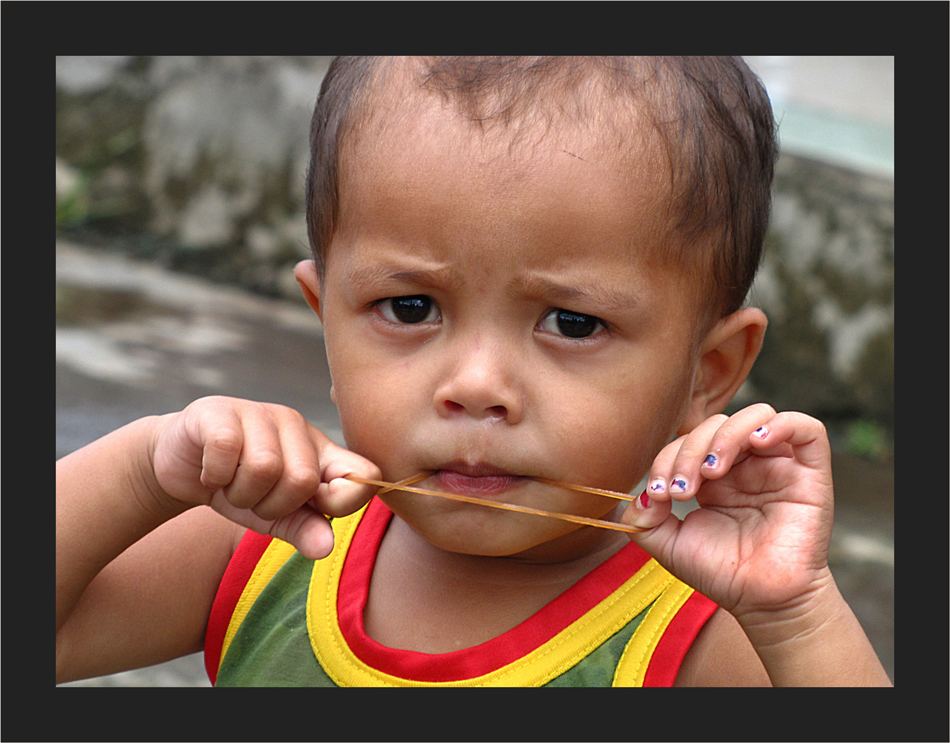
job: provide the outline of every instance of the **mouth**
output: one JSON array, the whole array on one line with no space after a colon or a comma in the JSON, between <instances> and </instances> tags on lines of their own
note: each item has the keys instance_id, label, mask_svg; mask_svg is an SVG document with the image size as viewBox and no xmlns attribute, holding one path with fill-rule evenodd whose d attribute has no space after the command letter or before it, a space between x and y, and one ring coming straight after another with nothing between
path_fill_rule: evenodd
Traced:
<instances>
[{"instance_id":1,"label":"mouth","mask_svg":"<svg viewBox=\"0 0 950 743\"><path fill-rule=\"evenodd\" d=\"M525 477L514 475L491 465L479 463L453 462L446 464L435 472L432 478L438 487L448 492L463 495L475 495L488 496L507 492L519 484L526 481Z\"/></svg>"}]
</instances>

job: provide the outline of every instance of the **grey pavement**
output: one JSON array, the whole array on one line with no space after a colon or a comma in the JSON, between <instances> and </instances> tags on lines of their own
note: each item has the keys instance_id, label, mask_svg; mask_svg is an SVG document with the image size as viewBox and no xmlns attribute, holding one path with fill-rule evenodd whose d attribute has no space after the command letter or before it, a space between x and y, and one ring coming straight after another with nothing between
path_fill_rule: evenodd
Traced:
<instances>
[{"instance_id":1,"label":"grey pavement","mask_svg":"<svg viewBox=\"0 0 950 743\"><path fill-rule=\"evenodd\" d=\"M305 305L263 299L197 279L173 274L117 256L89 252L61 243L57 247L56 418L56 450L58 458L141 416L180 410L196 398L210 394L224 394L290 405L336 442L343 444L338 415L329 398L329 379L319 320ZM209 686L200 653L165 664L64 685L69 686Z\"/></svg>"}]
</instances>

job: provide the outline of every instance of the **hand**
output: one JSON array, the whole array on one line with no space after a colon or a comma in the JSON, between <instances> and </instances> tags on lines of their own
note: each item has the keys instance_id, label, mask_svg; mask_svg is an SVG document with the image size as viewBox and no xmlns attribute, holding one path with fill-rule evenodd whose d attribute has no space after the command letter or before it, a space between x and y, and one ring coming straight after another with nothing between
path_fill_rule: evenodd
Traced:
<instances>
[{"instance_id":1,"label":"hand","mask_svg":"<svg viewBox=\"0 0 950 743\"><path fill-rule=\"evenodd\" d=\"M376 489L341 479L348 474L357 474L368 479L380 479L380 470L369 461L332 443L323 433L308 424L298 412L283 406L224 397L209 397L198 400L179 413L165 417L152 442L150 459L158 485L165 494L187 506L207 505L235 523L261 533L270 534L294 545L304 555L315 560L329 555L333 545L332 529L324 515L342 516L357 510L371 498Z\"/></svg>"},{"instance_id":2,"label":"hand","mask_svg":"<svg viewBox=\"0 0 950 743\"><path fill-rule=\"evenodd\" d=\"M622 521L649 529L631 537L669 571L735 615L742 622L743 615L799 607L831 582L827 559L833 516L833 495L829 445L823 424L807 415L793 412L776 413L769 405L755 404L729 416L715 415L664 448L654 461L647 489L648 507L635 502L625 513ZM671 499L681 501L695 497L701 507L680 520L671 513Z\"/></svg>"}]
</instances>

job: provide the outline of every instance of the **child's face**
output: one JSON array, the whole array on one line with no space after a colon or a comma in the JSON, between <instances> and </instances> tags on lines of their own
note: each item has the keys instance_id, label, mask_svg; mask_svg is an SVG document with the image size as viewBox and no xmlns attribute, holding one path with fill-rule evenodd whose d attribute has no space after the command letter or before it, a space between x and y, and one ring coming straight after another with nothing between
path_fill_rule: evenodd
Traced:
<instances>
[{"instance_id":1,"label":"child's face","mask_svg":"<svg viewBox=\"0 0 950 743\"><path fill-rule=\"evenodd\" d=\"M428 469L438 473L421 485L485 495L503 501L601 518L613 511L616 502L545 486L519 478L535 476L628 492L647 472L656 453L671 439L688 410L695 363L691 340L697 300L676 270L661 270L639 258L667 234L663 172L647 159L641 167L622 170L615 154L596 148L593 137L575 131L509 147L508 136L478 133L434 104L399 132L393 126L361 141L348 156L341 191L341 223L330 249L319 302L334 390L348 447L376 463L391 482ZM435 546L463 553L559 559L558 545L601 540L605 532L579 537L574 524L413 494L391 493L382 497L398 515Z\"/></svg>"}]
</instances>

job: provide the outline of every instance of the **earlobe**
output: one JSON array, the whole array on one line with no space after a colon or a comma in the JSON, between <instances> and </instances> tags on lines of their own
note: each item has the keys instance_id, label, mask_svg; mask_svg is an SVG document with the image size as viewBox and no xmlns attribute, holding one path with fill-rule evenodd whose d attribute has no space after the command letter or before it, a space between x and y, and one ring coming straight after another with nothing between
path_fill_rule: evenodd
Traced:
<instances>
[{"instance_id":1,"label":"earlobe","mask_svg":"<svg viewBox=\"0 0 950 743\"><path fill-rule=\"evenodd\" d=\"M687 433L711 416L721 412L731 400L747 377L761 349L768 320L763 312L756 308L744 308L720 320L707 335L702 344L688 412L678 432L679 436Z\"/></svg>"},{"instance_id":2,"label":"earlobe","mask_svg":"<svg viewBox=\"0 0 950 743\"><path fill-rule=\"evenodd\" d=\"M295 266L294 275L308 304L322 321L322 313L320 301L321 283L314 260L305 260L300 262Z\"/></svg>"}]
</instances>

